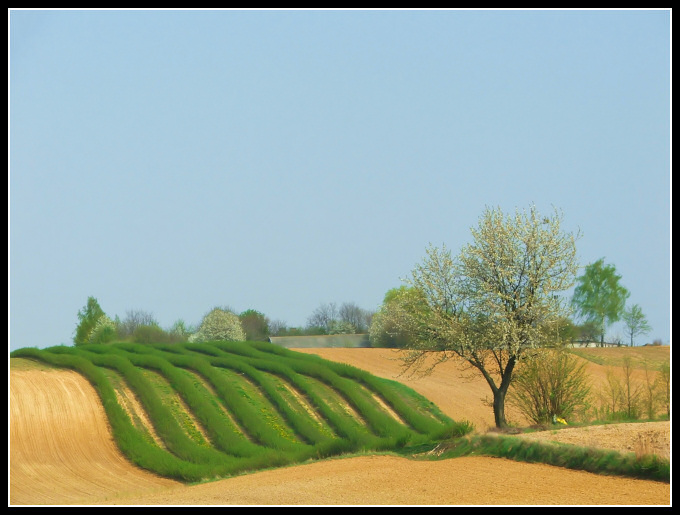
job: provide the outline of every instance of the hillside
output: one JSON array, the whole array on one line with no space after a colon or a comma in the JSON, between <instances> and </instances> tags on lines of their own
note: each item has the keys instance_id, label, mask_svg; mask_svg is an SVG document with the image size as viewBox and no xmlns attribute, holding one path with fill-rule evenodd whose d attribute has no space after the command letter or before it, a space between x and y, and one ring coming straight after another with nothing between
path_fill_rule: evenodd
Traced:
<instances>
[{"instance_id":1,"label":"hillside","mask_svg":"<svg viewBox=\"0 0 680 515\"><path fill-rule=\"evenodd\" d=\"M401 381L434 403L446 414L456 420L468 420L473 423L477 432L485 432L494 426L493 410L484 402L490 399L491 393L487 384L475 370L471 370L462 360L452 359L439 364L429 376L404 372L399 351L387 349L297 349L298 352L314 354L327 359L363 368L378 376ZM609 371L620 377L622 373L620 367L625 357L630 357L634 365L633 380L643 382L646 364L650 370L655 370L662 362L670 362L670 346L650 346L646 347L595 348L576 349L572 352L584 361L593 392L604 386ZM531 424L520 412L511 405L506 405L506 415L509 423L518 426L526 426Z\"/></svg>"},{"instance_id":2,"label":"hillside","mask_svg":"<svg viewBox=\"0 0 680 515\"><path fill-rule=\"evenodd\" d=\"M439 462L417 462L394 456L380 456L325 460L260 472L190 487L156 476L129 464L113 443L110 426L95 389L78 373L41 367L13 357L10 374L10 504L409 504L667 504L670 498L670 484L602 476L541 465L516 463L492 458L461 458ZM450 373L451 362L424 378L399 378L399 367L393 351L373 349L317 349L318 353L329 359L360 365L365 370L388 379L398 379L420 393L431 392L442 402L435 401L444 414L460 419L477 420L483 429L490 416L481 400L486 393L475 380ZM504 487L497 492L491 487L490 477L504 477ZM640 435L645 431L641 424L630 424L636 427L629 433ZM466 478L464 491L452 484L461 478ZM537 479L528 484L520 479L528 474ZM669 423L658 423L669 430Z\"/></svg>"},{"instance_id":3,"label":"hillside","mask_svg":"<svg viewBox=\"0 0 680 515\"><path fill-rule=\"evenodd\" d=\"M162 345L118 344L19 350L12 355L75 370L87 378L99 394L119 447L134 464L163 476L188 482L201 481L274 466L280 466L360 451L383 451L438 441L459 432L458 425L424 398L398 383L379 378L357 368L286 350L270 344L227 342Z\"/></svg>"}]
</instances>

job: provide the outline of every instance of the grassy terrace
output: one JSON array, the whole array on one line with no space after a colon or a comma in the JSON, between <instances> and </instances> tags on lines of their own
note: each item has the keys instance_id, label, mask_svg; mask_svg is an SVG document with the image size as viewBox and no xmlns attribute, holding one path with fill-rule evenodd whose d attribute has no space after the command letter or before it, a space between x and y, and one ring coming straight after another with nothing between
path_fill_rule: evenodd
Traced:
<instances>
[{"instance_id":1,"label":"grassy terrace","mask_svg":"<svg viewBox=\"0 0 680 515\"><path fill-rule=\"evenodd\" d=\"M469 424L455 422L444 415L431 403L404 385L374 376L357 368L289 350L267 343L243 342L213 342L200 344L146 345L119 343L107 345L60 346L43 349L27 348L14 351L11 355L77 371L87 378L99 394L119 448L135 464L158 474L188 482L194 482L349 453L372 451L395 451L429 445L470 432Z\"/></svg>"}]
</instances>

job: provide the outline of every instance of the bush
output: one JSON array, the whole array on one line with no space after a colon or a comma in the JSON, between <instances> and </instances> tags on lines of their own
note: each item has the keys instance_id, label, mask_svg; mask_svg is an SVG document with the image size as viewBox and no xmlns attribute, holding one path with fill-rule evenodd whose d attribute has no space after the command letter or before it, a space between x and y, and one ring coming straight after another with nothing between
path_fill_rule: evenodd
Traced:
<instances>
[{"instance_id":1,"label":"bush","mask_svg":"<svg viewBox=\"0 0 680 515\"><path fill-rule=\"evenodd\" d=\"M106 315L101 315L98 319L88 338L88 343L93 344L103 344L111 342L115 340L117 336L116 324Z\"/></svg>"},{"instance_id":2,"label":"bush","mask_svg":"<svg viewBox=\"0 0 680 515\"><path fill-rule=\"evenodd\" d=\"M657 386L661 399L662 404L664 405L668 416L670 417L670 405L671 397L670 393L671 391L670 385L671 381L670 366L670 361L667 360L659 366L659 375L657 379Z\"/></svg>"},{"instance_id":3,"label":"bush","mask_svg":"<svg viewBox=\"0 0 680 515\"><path fill-rule=\"evenodd\" d=\"M403 322L408 319L409 313L425 311L426 307L421 294L412 288L403 286L398 288L393 288L386 293L383 303L373 316L369 328L369 340L372 347L401 348L410 348L415 340L415 335Z\"/></svg>"},{"instance_id":4,"label":"bush","mask_svg":"<svg viewBox=\"0 0 680 515\"><path fill-rule=\"evenodd\" d=\"M165 331L157 325L153 324L151 325L141 325L136 327L132 335L132 341L135 343L147 344L152 343L169 343L186 342L188 338L186 336L175 333Z\"/></svg>"},{"instance_id":5,"label":"bush","mask_svg":"<svg viewBox=\"0 0 680 515\"><path fill-rule=\"evenodd\" d=\"M90 343L90 336L101 316L105 315L97 300L93 297L88 297L86 306L78 312L79 323L77 326L73 340L75 345L78 345Z\"/></svg>"},{"instance_id":6,"label":"bush","mask_svg":"<svg viewBox=\"0 0 680 515\"><path fill-rule=\"evenodd\" d=\"M119 337L122 339L126 339L133 335L138 327L145 326L153 326L158 324L153 314L149 312L141 310L128 310L126 313L126 318L117 324Z\"/></svg>"},{"instance_id":7,"label":"bush","mask_svg":"<svg viewBox=\"0 0 680 515\"><path fill-rule=\"evenodd\" d=\"M240 320L238 316L230 311L219 308L215 308L205 315L200 325L199 330L190 337L190 342L221 341L242 341L246 340L246 335L242 328Z\"/></svg>"},{"instance_id":8,"label":"bush","mask_svg":"<svg viewBox=\"0 0 680 515\"><path fill-rule=\"evenodd\" d=\"M408 348L412 338L390 318L393 314L389 312L390 306L381 306L378 311L374 314L369 330L369 339L371 347L380 348Z\"/></svg>"},{"instance_id":9,"label":"bush","mask_svg":"<svg viewBox=\"0 0 680 515\"><path fill-rule=\"evenodd\" d=\"M532 360L522 362L517 370L511 387L509 401L518 407L526 417L538 424L551 423L554 416L569 420L576 410L585 404L590 391L585 367L585 363L579 362L577 357L560 350L544 350Z\"/></svg>"},{"instance_id":10,"label":"bush","mask_svg":"<svg viewBox=\"0 0 680 515\"><path fill-rule=\"evenodd\" d=\"M622 391L623 407L628 418L633 419L639 419L641 415L641 401L642 389L639 383L633 381L633 364L630 356L624 356L622 366L623 374L623 387Z\"/></svg>"},{"instance_id":11,"label":"bush","mask_svg":"<svg viewBox=\"0 0 680 515\"><path fill-rule=\"evenodd\" d=\"M187 326L183 319L178 319L169 330L169 333L179 338L183 341L187 342L190 335L192 331L191 327Z\"/></svg>"},{"instance_id":12,"label":"bush","mask_svg":"<svg viewBox=\"0 0 680 515\"><path fill-rule=\"evenodd\" d=\"M357 330L354 325L346 321L332 321L329 325L328 333L332 335L335 334L356 334Z\"/></svg>"},{"instance_id":13,"label":"bush","mask_svg":"<svg viewBox=\"0 0 680 515\"><path fill-rule=\"evenodd\" d=\"M249 309L240 314L239 317L241 324L246 336L245 338L249 341L269 341L269 336L270 332L269 323L265 315L253 309Z\"/></svg>"}]
</instances>

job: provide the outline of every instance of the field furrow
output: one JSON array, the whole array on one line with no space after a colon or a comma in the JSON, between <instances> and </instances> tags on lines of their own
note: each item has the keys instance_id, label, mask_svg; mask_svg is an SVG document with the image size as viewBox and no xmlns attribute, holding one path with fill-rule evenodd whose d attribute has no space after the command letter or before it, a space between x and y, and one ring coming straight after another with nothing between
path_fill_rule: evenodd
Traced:
<instances>
[{"instance_id":1,"label":"field furrow","mask_svg":"<svg viewBox=\"0 0 680 515\"><path fill-rule=\"evenodd\" d=\"M483 382L459 377L445 366L430 377L396 383L399 372L388 350L366 349L315 351L378 373L386 380L375 381L352 368L329 366L330 373L315 371L320 362L271 349L239 347L233 355L249 359L239 366L251 366L267 379L262 383L249 378L249 387L257 390L267 382L290 407L290 413L319 429L328 439L317 445L297 444L287 450L255 444L238 431L220 397L236 389L243 377L230 368L213 366L206 360L192 363L176 359L197 353L175 348L165 364L143 357L150 349L104 347L94 350L57 348L13 357L10 378L10 505L79 504L131 505L328 504L466 504L479 505L548 504L667 505L670 501L670 483L602 475L559 467L484 457L455 458L436 461L373 455L373 451L396 449L394 440L382 438L354 405L372 406L411 435L411 442L428 441L433 449L437 439L421 439L427 422L446 428L442 412L472 420L487 418L489 409L481 403ZM635 453L642 439L657 456L670 457L670 422L655 422L644 424L616 424L526 434L523 438L558 442L556 449L584 445ZM182 397L173 404L202 427L207 448L190 438L155 385L164 385L170 397ZM338 376L353 383L356 397L350 402L329 378ZM228 346L205 347L204 357L218 357ZM219 388L215 382L227 374L232 374L233 388ZM361 457L325 460L316 459L358 452L364 453ZM215 435L231 445L228 452L218 449ZM436 404L407 386L435 394ZM185 486L195 480L229 478L193 486ZM593 363L592 376L604 373L602 365ZM204 399L211 409L199 415ZM149 433L156 428L157 444ZM297 463L301 466L276 468Z\"/></svg>"},{"instance_id":2,"label":"field furrow","mask_svg":"<svg viewBox=\"0 0 680 515\"><path fill-rule=\"evenodd\" d=\"M410 420L423 416L405 403L397 409L396 397L390 402L390 386L362 371L289 351L281 353L270 344L231 342L216 342L170 346L130 344L92 345L27 350L23 356L54 365L72 368L84 375L97 389L121 449L134 463L165 476L186 481L195 481L229 476L245 470L254 470L358 451L397 449L404 446L437 441L437 435L449 434L456 425L451 419L430 417L428 427L415 430ZM415 392L405 389L399 395L411 398L410 406L419 401Z\"/></svg>"}]
</instances>

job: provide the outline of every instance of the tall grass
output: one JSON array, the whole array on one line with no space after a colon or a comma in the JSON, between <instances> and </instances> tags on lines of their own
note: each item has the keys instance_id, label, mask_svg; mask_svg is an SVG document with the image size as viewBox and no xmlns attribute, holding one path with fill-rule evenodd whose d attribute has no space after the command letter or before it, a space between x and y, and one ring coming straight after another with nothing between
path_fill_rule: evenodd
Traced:
<instances>
[{"instance_id":1,"label":"tall grass","mask_svg":"<svg viewBox=\"0 0 680 515\"><path fill-rule=\"evenodd\" d=\"M546 443L525 440L517 437L490 435L476 435L471 437L464 437L447 443L443 451L436 453L437 459L444 459L472 455L491 456L532 463L542 463L555 466L605 475L613 475L665 482L670 482L670 460L647 454L641 455L572 445L568 444Z\"/></svg>"},{"instance_id":2,"label":"tall grass","mask_svg":"<svg viewBox=\"0 0 680 515\"><path fill-rule=\"evenodd\" d=\"M262 360L266 363L272 362L271 355L276 356L276 363L288 365L296 372L320 379L333 387L344 395L348 402L371 422L377 434L391 430L394 420L383 411L377 411L358 385L362 385L382 400L404 420L414 431L427 435L448 431L452 434L466 432L453 421L425 399L412 390L399 383L374 376L366 371L341 363L329 362L317 356L294 352L274 345L258 342L246 345L230 342L217 344L217 348L240 354L249 358ZM416 404L424 407L421 409L415 409ZM462 427L468 426L463 422Z\"/></svg>"},{"instance_id":3,"label":"tall grass","mask_svg":"<svg viewBox=\"0 0 680 515\"><path fill-rule=\"evenodd\" d=\"M210 429L216 440L225 429L224 417L206 397L197 394L195 385L179 372L178 367L194 370L204 376L218 392L224 393L219 397L233 412L235 416L260 444L267 447L282 450L299 450L300 445L295 445L281 436L280 432L268 425L262 423L262 416L253 409L252 405L231 389L225 394L225 381L212 371L210 365L204 360L189 356L164 353L149 347L133 344L127 344L119 349L130 351L130 359L134 364L148 368L155 368L171 381L171 385L184 399L205 427ZM241 438L240 444L247 443L245 439ZM232 427L232 436L237 436ZM229 441L225 448L230 449Z\"/></svg>"},{"instance_id":4,"label":"tall grass","mask_svg":"<svg viewBox=\"0 0 680 515\"><path fill-rule=\"evenodd\" d=\"M342 401L352 404L346 397L343 386L348 385L340 385L339 391L334 384L328 382L328 375L323 372L323 367L314 367L303 370L299 367L291 367L290 363L280 360L265 359L257 357L247 357L249 353L243 351L239 354L228 352L237 345L209 344L201 344L200 350L193 346L187 346L187 349L213 356L209 358L212 366L234 370L247 376L255 382L261 381L262 377L258 372L263 371L276 375L289 382L305 396L318 412L342 438L346 438L358 446L368 448L378 446L378 440L371 435L367 435L357 430L356 421L344 416L323 400L318 389L314 384L312 380L318 380L332 389ZM308 422L303 421L298 414L289 413L292 423L299 426ZM270 389L269 394L274 394Z\"/></svg>"}]
</instances>

